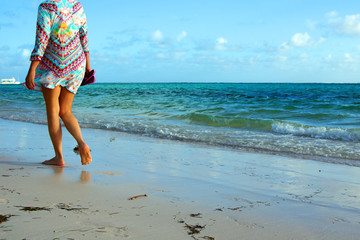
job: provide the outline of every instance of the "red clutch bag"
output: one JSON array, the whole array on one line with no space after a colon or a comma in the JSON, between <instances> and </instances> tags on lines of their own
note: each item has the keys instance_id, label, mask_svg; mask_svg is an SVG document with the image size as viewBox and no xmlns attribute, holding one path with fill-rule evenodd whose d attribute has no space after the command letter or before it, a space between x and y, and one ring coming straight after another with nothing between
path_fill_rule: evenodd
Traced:
<instances>
[{"instance_id":1,"label":"red clutch bag","mask_svg":"<svg viewBox=\"0 0 360 240\"><path fill-rule=\"evenodd\" d=\"M86 73L82 82L81 85L82 86L94 83L95 81L95 70L91 70L90 72Z\"/></svg>"}]
</instances>

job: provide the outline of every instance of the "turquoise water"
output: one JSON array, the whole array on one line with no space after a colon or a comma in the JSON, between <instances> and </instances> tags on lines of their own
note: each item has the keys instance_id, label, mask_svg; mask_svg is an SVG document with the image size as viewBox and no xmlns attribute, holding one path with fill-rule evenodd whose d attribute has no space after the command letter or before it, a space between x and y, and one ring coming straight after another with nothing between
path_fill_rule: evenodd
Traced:
<instances>
[{"instance_id":1,"label":"turquoise water","mask_svg":"<svg viewBox=\"0 0 360 240\"><path fill-rule=\"evenodd\" d=\"M236 148L242 150L309 158L318 160L357 165L360 161L360 85L354 84L210 84L173 83L161 84L135 84L97 84L81 87L74 101L74 112L82 126L90 128L98 128L182 141L190 141L219 146ZM20 86L12 86L0 85L0 118L46 124L46 117L41 93L29 91Z\"/></svg>"}]
</instances>

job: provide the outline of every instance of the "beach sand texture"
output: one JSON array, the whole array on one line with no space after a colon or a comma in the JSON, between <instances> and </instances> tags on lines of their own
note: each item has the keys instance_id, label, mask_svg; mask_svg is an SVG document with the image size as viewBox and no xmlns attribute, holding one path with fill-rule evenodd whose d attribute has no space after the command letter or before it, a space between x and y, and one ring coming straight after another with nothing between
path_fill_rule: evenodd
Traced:
<instances>
[{"instance_id":1,"label":"beach sand texture","mask_svg":"<svg viewBox=\"0 0 360 240\"><path fill-rule=\"evenodd\" d=\"M83 135L92 149L93 163L88 166L82 166L79 157L72 150L76 144L70 135L64 130L63 143L66 167L43 166L40 162L51 157L53 153L46 126L0 119L0 216L0 239L180 239L339 239L360 239L360 168L337 164L253 153L246 153L236 150L198 144L157 139L103 130L83 129ZM129 200L129 198L143 194L148 196Z\"/></svg>"}]
</instances>

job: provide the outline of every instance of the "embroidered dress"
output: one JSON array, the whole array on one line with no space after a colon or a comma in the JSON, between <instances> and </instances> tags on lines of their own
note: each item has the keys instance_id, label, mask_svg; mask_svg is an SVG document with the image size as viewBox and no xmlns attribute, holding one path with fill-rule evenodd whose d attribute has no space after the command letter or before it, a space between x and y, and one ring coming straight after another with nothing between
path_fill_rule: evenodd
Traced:
<instances>
[{"instance_id":1,"label":"embroidered dress","mask_svg":"<svg viewBox=\"0 0 360 240\"><path fill-rule=\"evenodd\" d=\"M37 26L35 46L30 58L31 61L36 60L41 61L36 70L35 81L35 90L41 91L41 85L48 88L52 89L59 85L67 88L71 93L76 93L84 77L86 62L85 56L89 54L87 36L87 20L81 4L75 0L47 0L40 4L38 12Z\"/></svg>"}]
</instances>

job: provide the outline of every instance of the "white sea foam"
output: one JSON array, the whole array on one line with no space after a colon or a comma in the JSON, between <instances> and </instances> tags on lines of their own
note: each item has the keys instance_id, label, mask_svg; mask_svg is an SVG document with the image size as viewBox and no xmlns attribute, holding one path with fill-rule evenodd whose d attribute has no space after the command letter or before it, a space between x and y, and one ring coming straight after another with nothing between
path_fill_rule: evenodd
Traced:
<instances>
[{"instance_id":1,"label":"white sea foam","mask_svg":"<svg viewBox=\"0 0 360 240\"><path fill-rule=\"evenodd\" d=\"M289 134L297 136L303 136L315 138L330 139L334 140L353 141L360 141L360 129L356 130L350 130L341 128L321 127L309 126L301 124L288 123L280 122L275 122L272 126L272 130L276 133L285 134Z\"/></svg>"}]
</instances>

